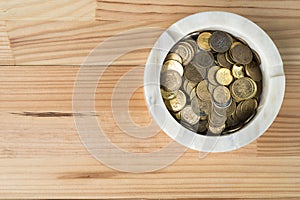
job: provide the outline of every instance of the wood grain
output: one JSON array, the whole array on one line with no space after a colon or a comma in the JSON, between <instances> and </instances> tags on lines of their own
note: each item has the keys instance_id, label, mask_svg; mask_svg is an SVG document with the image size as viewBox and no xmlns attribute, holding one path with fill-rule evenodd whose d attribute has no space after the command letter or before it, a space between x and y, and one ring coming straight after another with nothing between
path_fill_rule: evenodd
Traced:
<instances>
[{"instance_id":1,"label":"wood grain","mask_svg":"<svg viewBox=\"0 0 300 200\"><path fill-rule=\"evenodd\" d=\"M14 20L7 22L7 30L11 46L17 65L78 65L82 64L92 49L96 47L109 38L117 35L125 31L132 30L139 28L156 28L158 31L145 35L143 39L147 40L149 44L154 44L156 40L163 31L166 28L177 20L173 18L165 17L160 22L154 21L148 21L143 19L135 21L119 21L115 22L101 21L90 21L78 23L71 21L41 21L37 20L31 21L23 21L20 23ZM298 55L300 51L298 40L300 22L300 18L281 18L274 20L269 18L261 20L254 20L259 25L270 35L279 49L285 64L291 64L296 65L300 64ZM125 57L116 64L125 65L134 64L132 65L145 64L149 51L145 50L134 52L137 53ZM243 15L253 20L254 18L249 15ZM113 52L113 48L107 50ZM287 26L292 23L294 26Z\"/></svg>"},{"instance_id":2,"label":"wood grain","mask_svg":"<svg viewBox=\"0 0 300 200\"><path fill-rule=\"evenodd\" d=\"M206 1L188 0L190 1L178 0L171 1L165 0L141 0L143 1L135 0L134 1L128 0L120 0L116 1L102 0L97 0L97 10L96 15L97 19L102 20L123 21L134 20L132 21L143 20L158 20L170 18L177 20L193 13L204 11L212 11L219 10L231 12L247 16L256 19L268 19L295 18L300 18L299 9L299 3L297 0L285 1L261 1L257 0L253 1L226 0Z\"/></svg>"},{"instance_id":3,"label":"wood grain","mask_svg":"<svg viewBox=\"0 0 300 200\"><path fill-rule=\"evenodd\" d=\"M204 199L208 198L233 199L300 199L300 83L299 79L300 73L300 26L299 1L233 1L218 0L214 1L122 0L111 1L97 0L55 1L22 0L0 1L0 166L0 199L50 199L54 198L99 199L113 198L118 199ZM75 113L72 109L72 101L74 85L81 65L93 49L112 36L131 29L156 27L155 31L134 35L128 35L112 44L111 48L105 49L104 55L109 56L133 37L136 43L147 42L151 47L129 52L118 58L108 67L100 65L90 66L90 71L85 74L87 81L100 70L106 68L98 83L95 99L95 114L99 123L112 143L125 151L139 153L158 151L173 141L161 131L149 139L140 139L129 136L121 129L112 113L112 98L113 92L121 78L126 76L127 90L135 89L127 105L125 99L118 99L117 110L127 109L133 122L142 127L149 125L152 120L145 103L142 85L144 66L150 49L163 30L179 19L193 13L208 10L221 10L234 12L247 17L262 27L271 37L278 47L283 59L286 78L286 90L284 102L276 120L264 135L244 148L228 153L209 154L204 158L200 158L199 152L188 150L175 163L158 171L140 174L123 173L112 169L97 160L86 150L79 137L73 118L86 113ZM124 124L125 129L131 124Z\"/></svg>"},{"instance_id":4,"label":"wood grain","mask_svg":"<svg viewBox=\"0 0 300 200\"><path fill-rule=\"evenodd\" d=\"M9 36L8 37L6 22L4 21L0 21L0 57L0 65L14 65L15 63L15 61L13 53L11 47Z\"/></svg>"},{"instance_id":5,"label":"wood grain","mask_svg":"<svg viewBox=\"0 0 300 200\"><path fill-rule=\"evenodd\" d=\"M90 21L94 20L95 16L95 12L96 4L94 0L50 0L46 1L34 0L28 0L24 1L20 0L11 0L7 1L0 1L0 20L43 20L74 21Z\"/></svg>"}]
</instances>

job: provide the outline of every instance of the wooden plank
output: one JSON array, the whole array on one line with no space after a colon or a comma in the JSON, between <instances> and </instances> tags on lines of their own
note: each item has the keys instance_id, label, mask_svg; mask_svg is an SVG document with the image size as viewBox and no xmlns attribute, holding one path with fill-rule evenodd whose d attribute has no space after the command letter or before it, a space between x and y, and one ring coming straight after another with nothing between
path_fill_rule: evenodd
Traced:
<instances>
[{"instance_id":1,"label":"wooden plank","mask_svg":"<svg viewBox=\"0 0 300 200\"><path fill-rule=\"evenodd\" d=\"M299 160L288 158L257 158L254 163L252 159L237 159L235 158L198 160L196 157L188 159L180 159L174 165L155 173L135 174L119 173L100 165L90 157L86 156L71 157L67 156L60 156L62 157L48 158L2 159L1 166L2 173L6 175L1 178L1 197L6 198L78 198L100 198L165 198L202 198L206 197L217 198L276 198L297 197L299 190L299 176L294 174L299 174ZM202 187L198 186L202 183Z\"/></svg>"},{"instance_id":2,"label":"wooden plank","mask_svg":"<svg viewBox=\"0 0 300 200\"><path fill-rule=\"evenodd\" d=\"M295 0L283 1L266 1L268 0L261 1L257 0L249 2L245 1L231 1L227 0L205 1L200 2L196 0L185 1L181 0L170 1L166 0L141 0L143 1L135 0L134 1L128 0L118 0L114 1L104 0L97 0L97 5L96 18L99 20L126 21L131 20L135 21L140 20L158 20L170 18L177 20L193 13L208 11L214 11L218 10L236 13L254 19L267 18L272 19L276 18L280 19L289 17L290 18L299 18L300 16L299 12L300 6L300 2Z\"/></svg>"},{"instance_id":3,"label":"wooden plank","mask_svg":"<svg viewBox=\"0 0 300 200\"><path fill-rule=\"evenodd\" d=\"M73 115L78 113L72 113L72 101L74 85L79 68L78 66L22 66L12 67L9 66L0 68L0 103L0 111L3 119L1 123L4 132L8 130L12 133L28 135L32 131L51 133L51 130L59 131L76 136L75 128L73 124ZM137 88L128 102L119 98L117 105L114 109L120 110L127 106L129 107L124 110L129 112L132 120L141 126L147 126L151 121L151 117L148 112L145 104L141 78L136 77L143 77L143 66L111 66L106 69L99 82L95 97L97 116L103 127L107 135L111 136L111 140L125 149L135 150L139 141L138 139L133 139L126 135L119 129L112 114L112 95L117 83L125 74L134 69L137 71L129 75L124 83L129 87L124 93L130 92L131 88ZM287 85L286 92L286 97L279 116L267 133L251 146L240 151L233 152L233 156L246 156L255 157L257 152L259 156L274 156L280 151L280 156L298 156L300 152L299 145L298 135L300 128L298 122L300 118L300 109L297 105L300 92L298 77L299 71L298 67L290 66L286 66ZM171 140L165 135L160 133L152 143L154 146L147 147L142 142L139 147L146 151L151 151L160 146L166 145ZM97 73L101 66L96 67L91 67L90 73L86 74L87 79ZM225 157L232 154L215 154L214 157ZM28 120L36 123L31 126L28 124ZM19 123L21 130L15 129ZM15 125L10 123L10 121L15 121ZM258 145L258 153L256 150L256 145ZM56 141L56 137L51 136ZM43 144L38 141L37 144ZM20 145L18 149L23 148ZM34 137L38 138L38 134ZM32 145L29 141L28 145Z\"/></svg>"},{"instance_id":4,"label":"wooden plank","mask_svg":"<svg viewBox=\"0 0 300 200\"><path fill-rule=\"evenodd\" d=\"M0 2L0 155L0 198L7 199L51 199L55 198L106 199L110 198L121 199L190 199L212 198L231 199L267 198L272 199L299 199L300 195L300 137L300 109L299 105L300 91L299 75L300 31L299 1L294 0L282 1L241 1L217 0L213 1L153 0L61 0L37 1L6 0ZM152 138L140 139L127 135L121 128L129 128L131 123L119 123L112 112L112 98L117 84L125 75L127 88L120 94L132 94L128 100L118 97L114 109L128 113L132 122L139 126L144 127L150 124L152 120L145 104L142 84L144 66L150 49L163 30L181 18L194 13L209 10L218 10L229 11L240 14L254 21L268 33L278 47L283 59L286 76L286 94L280 113L268 131L257 140L243 148L228 153L204 154L189 149L174 163L158 171L140 174L125 173L114 170L94 158L86 149L79 137L74 120L74 116L83 116L87 113L75 113L72 109L72 101L74 85L81 65L92 50L102 42L117 34L139 28L139 32L134 34L125 34L102 51L100 55L107 57L115 54L116 48L124 48L129 41L131 47L144 42L150 47L125 53L106 68L98 84L95 97L95 116L111 142L122 150L133 153L147 153L157 151L167 146L172 140L160 130ZM90 66L91 71L85 74L87 83L105 65ZM103 148L102 153L113 150ZM134 165L147 165L141 161ZM180 150L173 147L172 151L176 152ZM115 157L108 152L107 156Z\"/></svg>"},{"instance_id":5,"label":"wooden plank","mask_svg":"<svg viewBox=\"0 0 300 200\"><path fill-rule=\"evenodd\" d=\"M15 61L13 53L12 53L10 41L7 33L7 29L6 22L4 21L0 21L0 65L14 65Z\"/></svg>"},{"instance_id":6,"label":"wooden plank","mask_svg":"<svg viewBox=\"0 0 300 200\"><path fill-rule=\"evenodd\" d=\"M94 20L95 16L95 12L96 4L94 0L49 0L45 1L35 0L28 0L24 1L20 0L11 0L7 1L0 1L0 20L43 20L76 21L90 21Z\"/></svg>"},{"instance_id":7,"label":"wooden plank","mask_svg":"<svg viewBox=\"0 0 300 200\"><path fill-rule=\"evenodd\" d=\"M109 23L105 22L79 22L41 21L24 21L20 23L17 21L7 21L9 31L8 29L11 44L16 60L17 65L78 65L82 64L93 49L112 36L120 33L124 31L131 30L137 28L151 26L151 24L145 25L145 22L130 22L126 23L122 22ZM115 46L111 46L103 56L109 56L110 54L114 54L114 48L120 48L121 43L126 43L125 47L128 46L128 40L129 40L136 44L144 40L145 43L148 43L149 49L152 47L155 42L157 37L162 33L163 29L156 28L158 29L150 31L144 28L144 32L138 33L137 35L127 36L123 36L123 40L114 43ZM129 55L123 56L117 64L124 64L128 65L133 64L140 64L145 63L149 50L144 51L136 51Z\"/></svg>"},{"instance_id":8,"label":"wooden plank","mask_svg":"<svg viewBox=\"0 0 300 200\"><path fill-rule=\"evenodd\" d=\"M118 48L129 40L133 43L136 42L137 46L142 41L150 46L147 49L134 51L118 59L115 64L120 65L144 65L147 58L149 51L163 30L176 21L172 18L164 18L162 22L140 21L116 22L83 22L39 21L24 21L20 23L17 21L7 21L7 28L11 46L17 65L78 65L82 64L91 51L103 42L117 35L124 34L125 31L136 30L136 28L143 28L144 32L137 35L133 34L123 38L119 43L112 44L110 48L105 49L102 56L108 56L114 53L114 48ZM300 47L299 38L300 32L298 28L300 25L300 19L289 18L289 19L266 20L258 23L272 38L279 49L283 60L287 64L299 65L299 60L298 53L300 53Z\"/></svg>"}]
</instances>

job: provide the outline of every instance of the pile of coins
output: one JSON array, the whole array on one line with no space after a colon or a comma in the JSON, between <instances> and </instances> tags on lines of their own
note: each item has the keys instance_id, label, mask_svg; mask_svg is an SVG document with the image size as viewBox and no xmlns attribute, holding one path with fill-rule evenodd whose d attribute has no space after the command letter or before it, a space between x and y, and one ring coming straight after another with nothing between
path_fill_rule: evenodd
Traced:
<instances>
[{"instance_id":1,"label":"pile of coins","mask_svg":"<svg viewBox=\"0 0 300 200\"><path fill-rule=\"evenodd\" d=\"M160 77L161 93L167 108L178 122L185 127L199 134L214 135L229 134L239 130L255 116L259 103L262 90L262 74L260 68L261 61L259 55L243 40L223 31L205 31L190 34L185 37L174 46L168 54L163 64Z\"/></svg>"}]
</instances>

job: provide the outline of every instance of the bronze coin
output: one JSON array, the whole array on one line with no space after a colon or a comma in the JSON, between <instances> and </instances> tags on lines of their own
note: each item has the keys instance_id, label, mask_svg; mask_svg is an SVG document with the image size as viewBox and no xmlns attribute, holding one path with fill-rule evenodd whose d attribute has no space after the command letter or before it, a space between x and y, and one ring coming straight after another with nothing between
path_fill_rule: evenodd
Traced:
<instances>
[{"instance_id":1,"label":"bronze coin","mask_svg":"<svg viewBox=\"0 0 300 200\"><path fill-rule=\"evenodd\" d=\"M227 61L228 62L232 64L232 65L236 63L232 60L231 55L229 51L226 51L225 54L225 58Z\"/></svg>"},{"instance_id":2,"label":"bronze coin","mask_svg":"<svg viewBox=\"0 0 300 200\"><path fill-rule=\"evenodd\" d=\"M225 53L218 53L217 56L217 60L219 65L226 68L230 69L232 65L230 62L228 62L225 56Z\"/></svg>"},{"instance_id":3,"label":"bronze coin","mask_svg":"<svg viewBox=\"0 0 300 200\"><path fill-rule=\"evenodd\" d=\"M230 35L224 32L220 31L216 31L212 33L211 37L209 42L211 47L215 52L222 53L226 52L230 47L232 43L232 39Z\"/></svg>"},{"instance_id":4,"label":"bronze coin","mask_svg":"<svg viewBox=\"0 0 300 200\"><path fill-rule=\"evenodd\" d=\"M202 68L208 68L212 66L213 66L214 62L214 57L212 53L211 52L201 51L197 53L192 61L192 64L197 67Z\"/></svg>"},{"instance_id":5,"label":"bronze coin","mask_svg":"<svg viewBox=\"0 0 300 200\"><path fill-rule=\"evenodd\" d=\"M202 81L203 79L203 78L202 74L205 73L202 69L198 68L193 65L190 64L188 65L184 68L184 75L186 79L192 82L198 83Z\"/></svg>"},{"instance_id":6,"label":"bronze coin","mask_svg":"<svg viewBox=\"0 0 300 200\"><path fill-rule=\"evenodd\" d=\"M247 46L239 42L234 42L236 43L233 43L230 49L230 53L232 58L234 62L241 64L248 64L252 61L253 57L253 55L251 49Z\"/></svg>"},{"instance_id":7,"label":"bronze coin","mask_svg":"<svg viewBox=\"0 0 300 200\"><path fill-rule=\"evenodd\" d=\"M257 100L253 99L248 99L250 100L246 100L239 103L236 110L236 114L239 120L242 120L240 121L244 122L251 117L252 117L256 110L258 106L258 104Z\"/></svg>"},{"instance_id":8,"label":"bronze coin","mask_svg":"<svg viewBox=\"0 0 300 200\"><path fill-rule=\"evenodd\" d=\"M259 64L257 65L261 65L261 59L257 52L256 51L252 49L254 60Z\"/></svg>"},{"instance_id":9,"label":"bronze coin","mask_svg":"<svg viewBox=\"0 0 300 200\"><path fill-rule=\"evenodd\" d=\"M262 80L262 73L258 64L254 61L252 61L252 62L246 65L245 68L246 74L250 77L255 81L257 82Z\"/></svg>"}]
</instances>

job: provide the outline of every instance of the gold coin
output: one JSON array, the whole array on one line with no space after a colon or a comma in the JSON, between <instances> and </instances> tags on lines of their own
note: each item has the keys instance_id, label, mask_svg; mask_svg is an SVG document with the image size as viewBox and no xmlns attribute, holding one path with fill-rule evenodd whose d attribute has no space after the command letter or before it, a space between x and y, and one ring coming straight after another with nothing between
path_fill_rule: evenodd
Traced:
<instances>
[{"instance_id":1,"label":"gold coin","mask_svg":"<svg viewBox=\"0 0 300 200\"><path fill-rule=\"evenodd\" d=\"M211 133L215 135L221 135L221 134L226 127L225 124L219 127L216 127L209 125L209 129L208 127L209 133Z\"/></svg>"},{"instance_id":2,"label":"gold coin","mask_svg":"<svg viewBox=\"0 0 300 200\"><path fill-rule=\"evenodd\" d=\"M210 101L211 99L211 95L208 90L208 82L205 80L202 81L198 84L196 89L196 93L199 98L204 101Z\"/></svg>"},{"instance_id":3,"label":"gold coin","mask_svg":"<svg viewBox=\"0 0 300 200\"><path fill-rule=\"evenodd\" d=\"M243 101L242 108L244 110L256 110L258 107L258 103L256 99L251 99Z\"/></svg>"},{"instance_id":4,"label":"gold coin","mask_svg":"<svg viewBox=\"0 0 300 200\"><path fill-rule=\"evenodd\" d=\"M183 71L184 73L183 66L177 61L173 60L169 60L167 61L163 64L162 71L163 72L168 70L172 70L177 71L182 77L183 75Z\"/></svg>"},{"instance_id":5,"label":"gold coin","mask_svg":"<svg viewBox=\"0 0 300 200\"><path fill-rule=\"evenodd\" d=\"M209 46L209 41L212 34L209 32L202 32L198 37L197 41L198 47L199 45L199 48L205 51L210 51L211 49L210 44Z\"/></svg>"},{"instance_id":6,"label":"gold coin","mask_svg":"<svg viewBox=\"0 0 300 200\"><path fill-rule=\"evenodd\" d=\"M179 91L169 92L168 92L161 88L161 92L162 96L165 100L169 100L173 99L177 96L178 92Z\"/></svg>"},{"instance_id":7,"label":"gold coin","mask_svg":"<svg viewBox=\"0 0 300 200\"><path fill-rule=\"evenodd\" d=\"M250 78L246 77L244 77L234 81L230 87L232 96L237 102L239 102L243 100L251 99L252 98L256 95L257 91L257 86L255 82Z\"/></svg>"},{"instance_id":8,"label":"gold coin","mask_svg":"<svg viewBox=\"0 0 300 200\"><path fill-rule=\"evenodd\" d=\"M248 113L245 113L242 109L242 107L243 101L239 103L236 110L236 117L242 122L244 122L251 114L252 116L252 112Z\"/></svg>"},{"instance_id":9,"label":"gold coin","mask_svg":"<svg viewBox=\"0 0 300 200\"><path fill-rule=\"evenodd\" d=\"M184 93L180 90L179 90L177 95L176 98L169 100L165 100L165 103L168 109L173 112L178 112L180 111L185 107L186 103L186 97Z\"/></svg>"},{"instance_id":10,"label":"gold coin","mask_svg":"<svg viewBox=\"0 0 300 200\"><path fill-rule=\"evenodd\" d=\"M196 114L200 116L207 116L210 112L211 107L211 103L212 102L204 101L200 99L197 96L195 97L191 100L191 105L192 109L194 112Z\"/></svg>"},{"instance_id":11,"label":"gold coin","mask_svg":"<svg viewBox=\"0 0 300 200\"><path fill-rule=\"evenodd\" d=\"M221 53L217 54L217 62L220 66L230 69L232 65L232 63L228 62L225 56L225 53Z\"/></svg>"},{"instance_id":12,"label":"gold coin","mask_svg":"<svg viewBox=\"0 0 300 200\"><path fill-rule=\"evenodd\" d=\"M236 115L238 119L244 122L254 114L258 106L258 102L254 99L248 99L250 100L246 100L239 103L236 110Z\"/></svg>"},{"instance_id":13,"label":"gold coin","mask_svg":"<svg viewBox=\"0 0 300 200\"><path fill-rule=\"evenodd\" d=\"M193 112L192 107L188 105L188 106L185 107L181 112L181 121L183 121L187 123L192 126L197 124L200 119L200 117Z\"/></svg>"},{"instance_id":14,"label":"gold coin","mask_svg":"<svg viewBox=\"0 0 300 200\"><path fill-rule=\"evenodd\" d=\"M180 63L181 65L182 63L183 62L181 57L179 57L181 56L175 53L172 53L172 52L168 54L165 60L166 61L170 60L174 60Z\"/></svg>"},{"instance_id":15,"label":"gold coin","mask_svg":"<svg viewBox=\"0 0 300 200\"><path fill-rule=\"evenodd\" d=\"M234 62L241 64L248 64L252 61L253 57L253 55L251 49L247 46L239 42L234 42L231 46L230 50L231 58L232 58Z\"/></svg>"},{"instance_id":16,"label":"gold coin","mask_svg":"<svg viewBox=\"0 0 300 200\"><path fill-rule=\"evenodd\" d=\"M173 92L179 90L180 87L182 83L182 78L178 72L173 70L168 70L161 73L160 82L161 88L168 92Z\"/></svg>"},{"instance_id":17,"label":"gold coin","mask_svg":"<svg viewBox=\"0 0 300 200\"><path fill-rule=\"evenodd\" d=\"M232 74L234 78L238 79L244 77L244 66L239 64L234 64L232 68Z\"/></svg>"},{"instance_id":18,"label":"gold coin","mask_svg":"<svg viewBox=\"0 0 300 200\"><path fill-rule=\"evenodd\" d=\"M190 94L190 99L194 99L192 98L196 97L196 88L193 88L193 89Z\"/></svg>"},{"instance_id":19,"label":"gold coin","mask_svg":"<svg viewBox=\"0 0 300 200\"><path fill-rule=\"evenodd\" d=\"M188 83L186 87L186 91L188 95L191 95L192 90L196 88L194 87L196 87L198 83L194 82L188 81Z\"/></svg>"},{"instance_id":20,"label":"gold coin","mask_svg":"<svg viewBox=\"0 0 300 200\"><path fill-rule=\"evenodd\" d=\"M216 80L216 75L217 71L221 68L218 66L212 66L214 67L210 67L207 74L207 78L210 84L214 85L218 85L217 81Z\"/></svg>"},{"instance_id":21,"label":"gold coin","mask_svg":"<svg viewBox=\"0 0 300 200\"><path fill-rule=\"evenodd\" d=\"M216 73L216 78L217 82L221 85L227 86L228 85L233 81L233 76L232 78L231 71L229 69L225 68L223 68L219 69Z\"/></svg>"},{"instance_id":22,"label":"gold coin","mask_svg":"<svg viewBox=\"0 0 300 200\"><path fill-rule=\"evenodd\" d=\"M256 62L254 61L250 62L252 63L246 65L245 68L246 74L250 77L255 81L257 81L257 82L262 80L262 74L260 68Z\"/></svg>"},{"instance_id":23,"label":"gold coin","mask_svg":"<svg viewBox=\"0 0 300 200\"><path fill-rule=\"evenodd\" d=\"M228 50L226 53L225 51L225 57L226 61L230 63L231 64L235 64L235 63L232 59L230 54Z\"/></svg>"},{"instance_id":24,"label":"gold coin","mask_svg":"<svg viewBox=\"0 0 300 200\"><path fill-rule=\"evenodd\" d=\"M235 112L236 108L236 103L233 99L232 102L233 103L229 104L231 105L226 108L226 112L227 116L229 116L233 114Z\"/></svg>"},{"instance_id":25,"label":"gold coin","mask_svg":"<svg viewBox=\"0 0 300 200\"><path fill-rule=\"evenodd\" d=\"M218 86L218 88L217 86L213 92L213 99L214 103L220 107L224 107L224 108L228 107L231 103L232 100L229 89L227 87L223 86Z\"/></svg>"}]
</instances>

